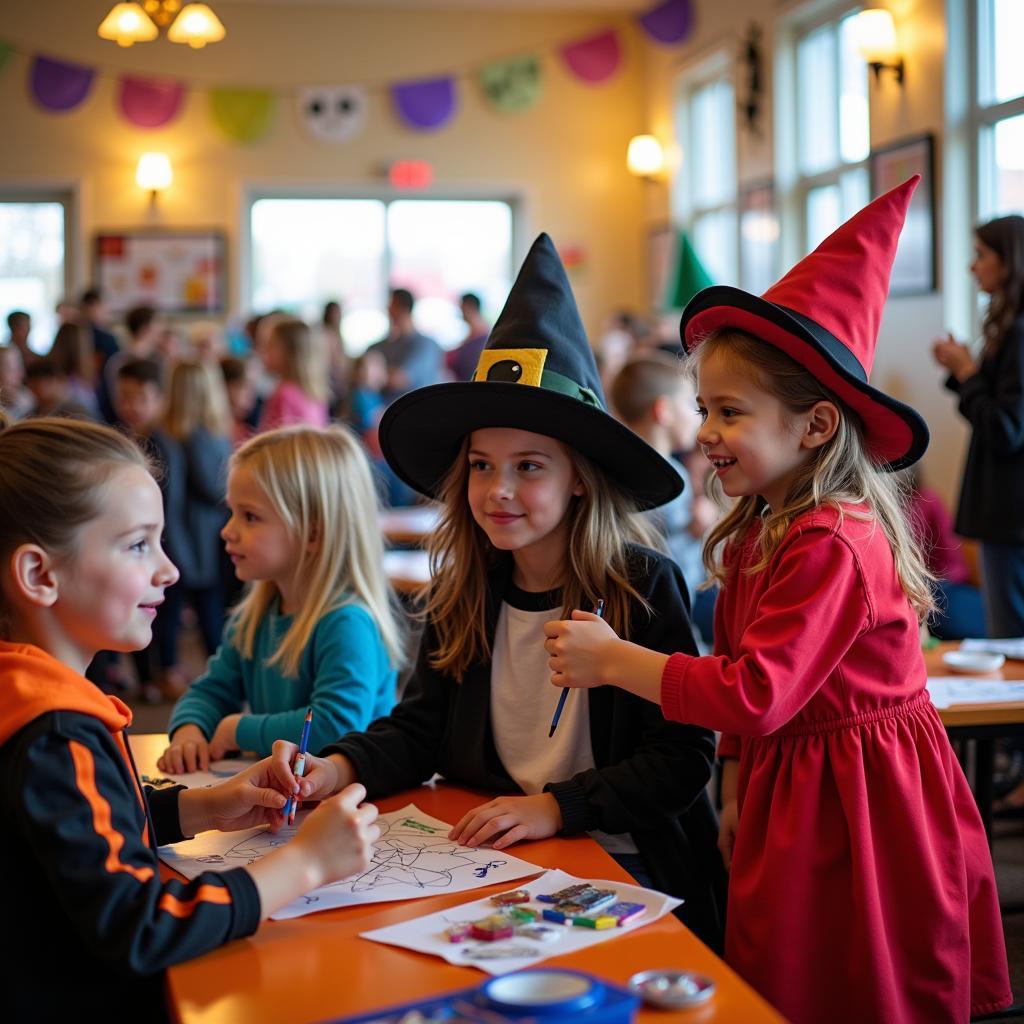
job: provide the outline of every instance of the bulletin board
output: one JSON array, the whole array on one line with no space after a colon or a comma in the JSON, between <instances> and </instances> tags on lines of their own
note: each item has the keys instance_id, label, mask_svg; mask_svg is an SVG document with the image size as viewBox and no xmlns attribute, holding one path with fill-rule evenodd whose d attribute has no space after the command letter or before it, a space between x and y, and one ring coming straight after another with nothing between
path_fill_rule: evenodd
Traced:
<instances>
[{"instance_id":1,"label":"bulletin board","mask_svg":"<svg viewBox=\"0 0 1024 1024\"><path fill-rule=\"evenodd\" d=\"M117 314L144 303L168 314L217 314L225 312L225 265L226 243L222 232L211 230L179 231L133 231L99 233L95 240L94 281L101 290L105 304L112 313Z\"/></svg>"}]
</instances>

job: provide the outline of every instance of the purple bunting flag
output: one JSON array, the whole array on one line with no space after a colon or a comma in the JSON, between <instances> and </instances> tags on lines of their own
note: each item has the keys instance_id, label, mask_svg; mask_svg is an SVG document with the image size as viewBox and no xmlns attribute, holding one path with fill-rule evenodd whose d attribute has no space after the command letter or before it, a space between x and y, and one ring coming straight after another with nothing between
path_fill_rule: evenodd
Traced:
<instances>
[{"instance_id":1,"label":"purple bunting flag","mask_svg":"<svg viewBox=\"0 0 1024 1024\"><path fill-rule=\"evenodd\" d=\"M650 37L661 43L672 44L680 42L689 36L693 29L693 20L691 0L666 0L638 17L638 21Z\"/></svg>"},{"instance_id":2,"label":"purple bunting flag","mask_svg":"<svg viewBox=\"0 0 1024 1024\"><path fill-rule=\"evenodd\" d=\"M32 94L38 103L48 110L56 112L69 111L79 105L87 96L91 88L95 74L94 70L37 56L33 60L30 70L30 85Z\"/></svg>"},{"instance_id":3,"label":"purple bunting flag","mask_svg":"<svg viewBox=\"0 0 1024 1024\"><path fill-rule=\"evenodd\" d=\"M140 128L155 128L165 125L180 112L185 89L181 83L170 80L136 78L127 76L120 79L118 101L121 112L130 123Z\"/></svg>"},{"instance_id":4,"label":"purple bunting flag","mask_svg":"<svg viewBox=\"0 0 1024 1024\"><path fill-rule=\"evenodd\" d=\"M404 83L392 86L392 97L395 108L400 118L410 126L419 130L436 130L445 124L455 111L455 97L454 80L451 76L435 79Z\"/></svg>"},{"instance_id":5,"label":"purple bunting flag","mask_svg":"<svg viewBox=\"0 0 1024 1024\"><path fill-rule=\"evenodd\" d=\"M617 71L621 60L621 50L618 34L613 30L608 30L582 40L563 46L560 51L563 58L573 73L583 81L595 84L605 81Z\"/></svg>"}]
</instances>

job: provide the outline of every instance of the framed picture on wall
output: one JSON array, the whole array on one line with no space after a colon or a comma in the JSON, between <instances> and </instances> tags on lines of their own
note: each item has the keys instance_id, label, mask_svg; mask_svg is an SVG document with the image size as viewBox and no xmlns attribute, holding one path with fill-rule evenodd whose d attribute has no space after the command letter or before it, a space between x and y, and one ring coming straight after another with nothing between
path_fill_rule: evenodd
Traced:
<instances>
[{"instance_id":1,"label":"framed picture on wall","mask_svg":"<svg viewBox=\"0 0 1024 1024\"><path fill-rule=\"evenodd\" d=\"M932 292L936 287L936 243L933 135L926 134L873 151L870 156L871 194L876 197L895 187L915 174L921 174L921 180L912 198L903 230L900 237L890 280L890 295L911 295Z\"/></svg>"},{"instance_id":2,"label":"framed picture on wall","mask_svg":"<svg viewBox=\"0 0 1024 1024\"><path fill-rule=\"evenodd\" d=\"M216 230L143 230L98 233L95 239L94 258L94 280L101 289L105 302L112 313L118 314L140 304L151 305L161 312L172 314L220 314L225 312L226 241L223 233Z\"/></svg>"}]
</instances>

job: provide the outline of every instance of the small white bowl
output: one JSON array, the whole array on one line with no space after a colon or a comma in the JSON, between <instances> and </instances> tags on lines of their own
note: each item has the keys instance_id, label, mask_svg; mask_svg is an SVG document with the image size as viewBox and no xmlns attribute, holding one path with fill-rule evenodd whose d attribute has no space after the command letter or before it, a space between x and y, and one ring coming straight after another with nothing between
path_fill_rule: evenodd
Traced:
<instances>
[{"instance_id":1,"label":"small white bowl","mask_svg":"<svg viewBox=\"0 0 1024 1024\"><path fill-rule=\"evenodd\" d=\"M984 674L994 672L1000 669L1006 660L1004 654L979 651L952 650L942 653L942 661L951 671L961 674Z\"/></svg>"}]
</instances>

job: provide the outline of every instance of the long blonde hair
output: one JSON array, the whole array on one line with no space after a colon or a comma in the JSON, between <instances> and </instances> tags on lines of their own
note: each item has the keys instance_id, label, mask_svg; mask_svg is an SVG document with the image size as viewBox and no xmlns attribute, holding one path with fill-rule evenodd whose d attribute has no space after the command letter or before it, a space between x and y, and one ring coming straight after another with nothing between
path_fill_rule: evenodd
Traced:
<instances>
[{"instance_id":1,"label":"long blonde hair","mask_svg":"<svg viewBox=\"0 0 1024 1024\"><path fill-rule=\"evenodd\" d=\"M378 502L370 465L359 441L344 427L322 429L299 426L272 430L254 437L237 450L231 460L230 469L247 468L302 550L293 578L301 583L302 602L269 665L278 665L286 676L298 674L301 656L318 621L329 611L354 603L364 605L378 626L392 666L399 667L403 660L403 639L395 599L384 573L382 536L378 524ZM256 581L235 612L234 642L245 657L252 657L259 624L280 593L273 581Z\"/></svg>"},{"instance_id":2,"label":"long blonde hair","mask_svg":"<svg viewBox=\"0 0 1024 1024\"><path fill-rule=\"evenodd\" d=\"M461 681L470 665L489 658L491 653L487 630L487 575L501 557L472 517L467 497L469 468L467 436L440 489L441 520L429 543L432 586L423 616L432 622L437 638L437 648L428 652L431 666ZM656 532L638 512L635 501L594 463L571 449L567 449L573 467L583 484L583 495L571 498L568 510L569 532L564 564L561 568L562 617L568 617L573 608L590 610L601 597L605 602L604 617L620 636L628 638L631 600L650 610L648 603L629 581L626 546L630 544L656 546Z\"/></svg>"},{"instance_id":3,"label":"long blonde hair","mask_svg":"<svg viewBox=\"0 0 1024 1024\"><path fill-rule=\"evenodd\" d=\"M218 368L201 361L183 361L174 365L171 374L164 425L167 433L179 441L185 441L201 426L214 436L228 437L231 429L231 420L226 388L223 377Z\"/></svg>"},{"instance_id":4,"label":"long blonde hair","mask_svg":"<svg viewBox=\"0 0 1024 1024\"><path fill-rule=\"evenodd\" d=\"M759 561L747 570L750 574L765 570L792 522L801 514L823 505L835 508L840 514L877 522L890 544L899 581L921 621L935 609L932 587L933 581L911 527L905 485L896 475L885 471L867 455L859 418L809 372L776 347L740 331L730 330L713 334L699 345L687 362L687 370L695 376L701 364L713 354L720 354L734 372L746 376L759 388L774 396L793 416L808 410L819 401L833 402L840 412L836 433L828 443L812 451L798 473L781 508L766 510L762 497L750 494L739 498L709 533L704 549L704 561L710 577L724 587L729 583L721 557L727 545L744 537L757 517L765 517L758 539ZM727 504L719 481L713 477L709 488L720 505ZM867 514L849 509L849 505L864 505L871 510Z\"/></svg>"},{"instance_id":5,"label":"long blonde hair","mask_svg":"<svg viewBox=\"0 0 1024 1024\"><path fill-rule=\"evenodd\" d=\"M328 396L328 385L327 364L322 339L309 329L308 325L296 318L284 318L275 322L271 329L269 340L280 344L285 354L286 368L284 378L297 384L306 395L318 401L326 401Z\"/></svg>"}]
</instances>

